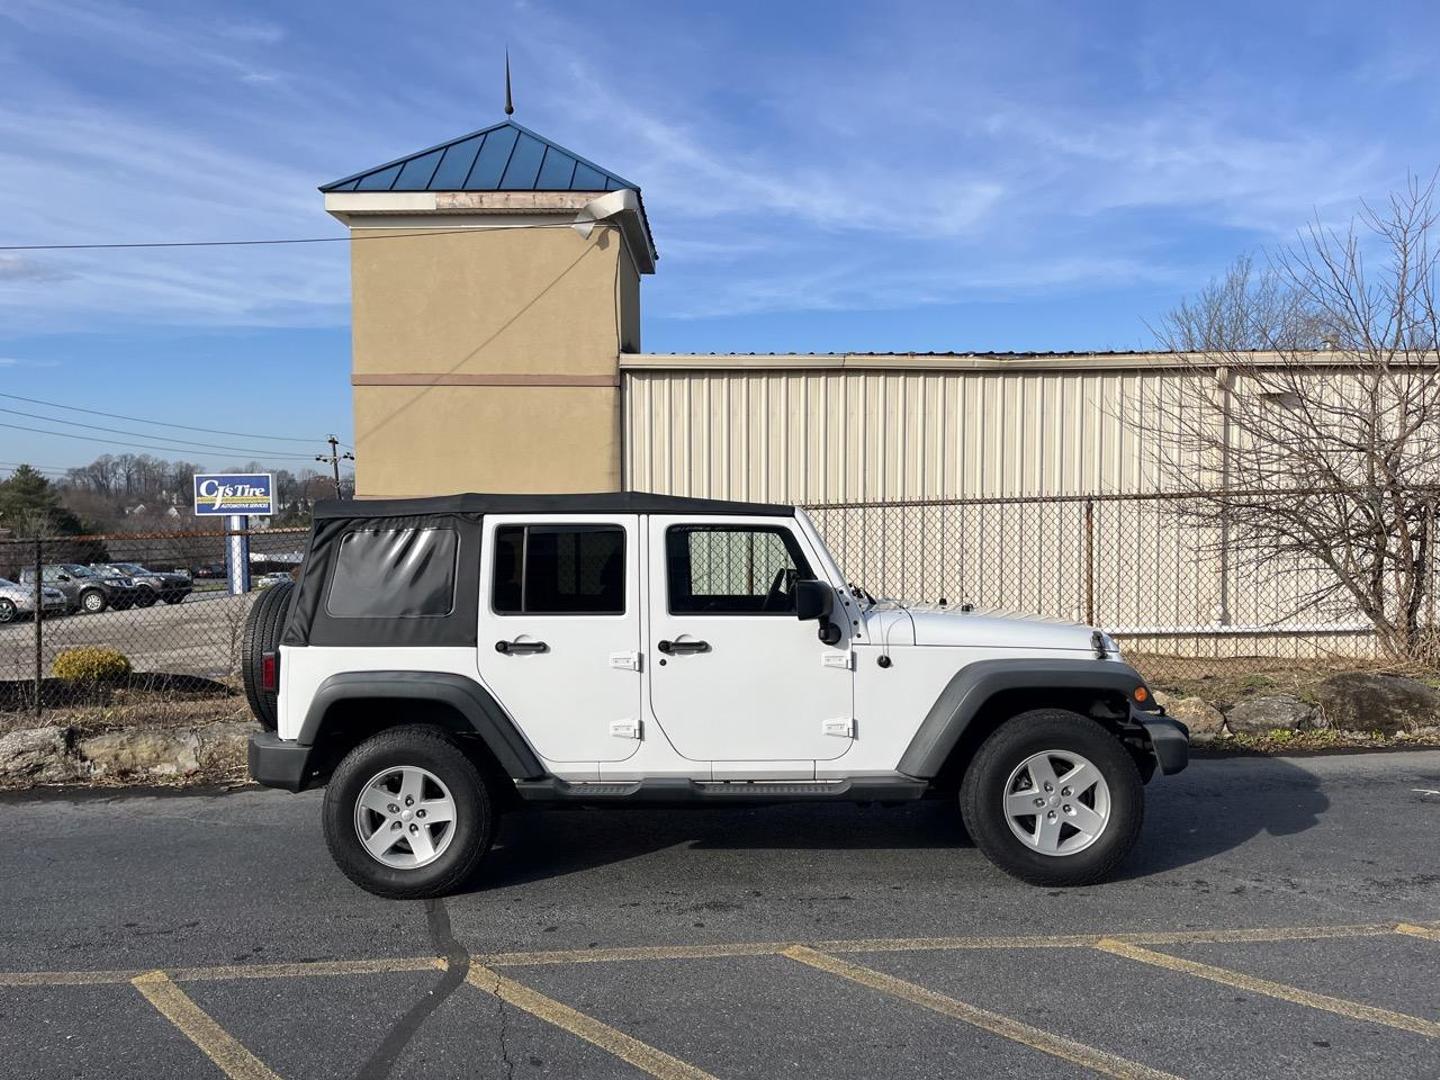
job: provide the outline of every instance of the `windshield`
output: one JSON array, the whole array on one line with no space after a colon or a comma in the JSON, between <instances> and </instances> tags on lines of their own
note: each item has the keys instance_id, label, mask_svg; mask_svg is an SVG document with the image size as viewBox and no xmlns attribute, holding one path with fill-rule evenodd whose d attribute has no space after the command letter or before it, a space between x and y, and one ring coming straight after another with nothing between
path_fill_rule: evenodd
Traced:
<instances>
[{"instance_id":1,"label":"windshield","mask_svg":"<svg viewBox=\"0 0 1440 1080\"><path fill-rule=\"evenodd\" d=\"M20 586L12 580L0 578L0 588L19 588Z\"/></svg>"},{"instance_id":2,"label":"windshield","mask_svg":"<svg viewBox=\"0 0 1440 1080\"><path fill-rule=\"evenodd\" d=\"M118 571L129 574L147 574L150 572L137 564L125 563L110 564L112 568Z\"/></svg>"},{"instance_id":3,"label":"windshield","mask_svg":"<svg viewBox=\"0 0 1440 1080\"><path fill-rule=\"evenodd\" d=\"M61 571L68 574L73 577L94 577L99 576L93 571L86 567L76 564L65 564L60 567Z\"/></svg>"}]
</instances>

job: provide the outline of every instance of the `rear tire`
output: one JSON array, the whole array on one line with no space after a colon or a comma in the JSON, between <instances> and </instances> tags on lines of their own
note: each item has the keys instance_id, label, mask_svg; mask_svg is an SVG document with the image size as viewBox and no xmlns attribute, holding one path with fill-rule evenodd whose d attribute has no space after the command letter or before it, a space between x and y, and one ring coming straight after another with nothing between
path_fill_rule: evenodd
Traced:
<instances>
[{"instance_id":1,"label":"rear tire","mask_svg":"<svg viewBox=\"0 0 1440 1080\"><path fill-rule=\"evenodd\" d=\"M1136 843L1143 820L1143 784L1133 758L1116 737L1092 719L1065 709L1040 709L1014 716L987 738L966 771L959 795L964 824L979 849L1000 869L1034 885L1067 887L1091 884L1110 876ZM1079 762L1098 773L1098 783L1087 770L1073 785L1065 782ZM1032 817L1022 814L1032 804L1037 812Z\"/></svg>"},{"instance_id":2,"label":"rear tire","mask_svg":"<svg viewBox=\"0 0 1440 1080\"><path fill-rule=\"evenodd\" d=\"M241 641L240 664L244 692L253 715L266 731L276 730L278 718L277 691L265 691L262 686L263 655L277 650L288 613L294 585L288 581L264 590L252 604Z\"/></svg>"},{"instance_id":3,"label":"rear tire","mask_svg":"<svg viewBox=\"0 0 1440 1080\"><path fill-rule=\"evenodd\" d=\"M406 725L383 730L347 754L333 774L325 793L323 817L326 842L337 866L351 881L372 894L395 899L420 899L447 895L458 888L474 874L493 841L495 825L495 799L481 771L452 739L439 728L421 725ZM389 814L379 783L400 790L403 772L429 774L430 795L447 797L454 810L449 832L442 826L424 826L435 829L431 846L438 854L422 865L406 868L388 864L381 859L414 850L417 860L423 848L411 849L405 833L420 822L400 816L418 807L404 805L401 795L394 796L399 814ZM383 855L372 855L362 839L362 826L377 836L397 836L401 842ZM379 792L382 796L378 803L360 801ZM393 774L394 783L380 779Z\"/></svg>"},{"instance_id":4,"label":"rear tire","mask_svg":"<svg viewBox=\"0 0 1440 1080\"><path fill-rule=\"evenodd\" d=\"M11 600L7 598L0 598L0 624L7 624L17 620L19 614L17 605Z\"/></svg>"},{"instance_id":5,"label":"rear tire","mask_svg":"<svg viewBox=\"0 0 1440 1080\"><path fill-rule=\"evenodd\" d=\"M78 602L78 609L88 614L98 614L103 612L108 605L105 595L98 589L90 589L81 593Z\"/></svg>"}]
</instances>

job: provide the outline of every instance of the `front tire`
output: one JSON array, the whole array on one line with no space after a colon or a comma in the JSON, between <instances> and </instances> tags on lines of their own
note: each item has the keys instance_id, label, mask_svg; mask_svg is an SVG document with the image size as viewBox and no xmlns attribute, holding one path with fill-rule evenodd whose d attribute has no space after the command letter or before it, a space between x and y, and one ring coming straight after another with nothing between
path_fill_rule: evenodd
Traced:
<instances>
[{"instance_id":1,"label":"front tire","mask_svg":"<svg viewBox=\"0 0 1440 1080\"><path fill-rule=\"evenodd\" d=\"M1092 884L1109 876L1134 847L1143 821L1143 784L1133 758L1117 738L1092 719L1065 709L1042 709L1021 713L1001 725L983 744L967 770L960 791L960 804L965 826L981 851L1002 870L1033 885L1066 887Z\"/></svg>"},{"instance_id":2,"label":"front tire","mask_svg":"<svg viewBox=\"0 0 1440 1080\"><path fill-rule=\"evenodd\" d=\"M331 855L343 873L363 889L389 899L421 899L451 894L473 875L494 839L495 800L482 773L457 744L438 727L407 725L384 730L362 743L342 760L327 786L323 809L324 831Z\"/></svg>"},{"instance_id":3,"label":"front tire","mask_svg":"<svg viewBox=\"0 0 1440 1080\"><path fill-rule=\"evenodd\" d=\"M0 598L0 624L7 624L15 621L18 617L18 608L14 601L7 598Z\"/></svg>"},{"instance_id":4,"label":"front tire","mask_svg":"<svg viewBox=\"0 0 1440 1080\"><path fill-rule=\"evenodd\" d=\"M142 608L148 608L152 606L156 603L158 598L157 594L154 590L143 586L137 594L135 601L136 606Z\"/></svg>"}]
</instances>

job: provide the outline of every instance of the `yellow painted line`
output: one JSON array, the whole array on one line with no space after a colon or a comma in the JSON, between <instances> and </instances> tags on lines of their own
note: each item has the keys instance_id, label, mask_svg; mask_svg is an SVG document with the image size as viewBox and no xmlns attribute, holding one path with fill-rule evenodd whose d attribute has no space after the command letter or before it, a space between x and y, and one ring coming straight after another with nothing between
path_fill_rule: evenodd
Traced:
<instances>
[{"instance_id":1,"label":"yellow painted line","mask_svg":"<svg viewBox=\"0 0 1440 1080\"><path fill-rule=\"evenodd\" d=\"M1227 986L1332 1013L1354 1020L1370 1022L1433 1038L1440 1038L1440 1023L1348 1000L1320 994L1253 976L1244 973L1154 951L1113 939L1104 939L1095 946L1098 950L1164 969L1191 975Z\"/></svg>"},{"instance_id":2,"label":"yellow painted line","mask_svg":"<svg viewBox=\"0 0 1440 1080\"><path fill-rule=\"evenodd\" d=\"M1400 932L1422 937L1440 936L1440 931L1420 924L1384 924L1142 932L1137 933L857 939L808 943L811 948L827 953L843 953L1008 949L1091 948L1106 939L1140 946L1195 943L1259 943L1386 935ZM705 945L644 946L498 953L474 958L491 968L638 961L663 961L779 955L800 942L742 942ZM436 962L432 956L185 967L167 971L175 982L189 981L386 974L431 970ZM142 972L138 970L0 972L0 987L83 986L127 983Z\"/></svg>"},{"instance_id":3,"label":"yellow painted line","mask_svg":"<svg viewBox=\"0 0 1440 1080\"><path fill-rule=\"evenodd\" d=\"M113 970L93 970L89 971L54 971L8 972L0 973L0 987L33 987L111 985L128 983L143 972L136 970L125 971Z\"/></svg>"},{"instance_id":4,"label":"yellow painted line","mask_svg":"<svg viewBox=\"0 0 1440 1080\"><path fill-rule=\"evenodd\" d=\"M1105 939L1140 945L1153 945L1202 943L1262 943L1383 936L1394 933L1394 923L1315 926L1221 930L1204 930L1145 933L1125 933L1102 935Z\"/></svg>"},{"instance_id":5,"label":"yellow painted line","mask_svg":"<svg viewBox=\"0 0 1440 1080\"><path fill-rule=\"evenodd\" d=\"M465 979L470 985L594 1045L659 1080L716 1080L713 1076L592 1017L481 965L472 964Z\"/></svg>"},{"instance_id":6,"label":"yellow painted line","mask_svg":"<svg viewBox=\"0 0 1440 1080\"><path fill-rule=\"evenodd\" d=\"M1405 923L1395 925L1395 932L1409 936L1435 941L1440 941L1440 929Z\"/></svg>"},{"instance_id":7,"label":"yellow painted line","mask_svg":"<svg viewBox=\"0 0 1440 1080\"><path fill-rule=\"evenodd\" d=\"M1030 1048L1070 1062L1105 1076L1127 1080L1176 1080L1172 1075L963 1002L911 982L822 953L805 946L793 946L781 954L796 961L971 1025Z\"/></svg>"},{"instance_id":8,"label":"yellow painted line","mask_svg":"<svg viewBox=\"0 0 1440 1080\"><path fill-rule=\"evenodd\" d=\"M214 1062L224 1075L232 1080L280 1080L277 1076L247 1049L230 1035L160 970L133 977L131 983L152 1005Z\"/></svg>"},{"instance_id":9,"label":"yellow painted line","mask_svg":"<svg viewBox=\"0 0 1440 1080\"><path fill-rule=\"evenodd\" d=\"M303 961L286 963L228 965L172 969L168 973L173 980L179 982L301 977L387 974L423 971L433 971L436 964L436 956L326 961Z\"/></svg>"}]
</instances>

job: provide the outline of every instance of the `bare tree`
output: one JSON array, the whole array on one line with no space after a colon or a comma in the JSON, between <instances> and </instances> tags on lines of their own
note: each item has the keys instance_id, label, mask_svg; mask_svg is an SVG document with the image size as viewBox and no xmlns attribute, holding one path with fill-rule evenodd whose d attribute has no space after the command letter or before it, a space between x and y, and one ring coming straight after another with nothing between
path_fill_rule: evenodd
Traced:
<instances>
[{"instance_id":1,"label":"bare tree","mask_svg":"<svg viewBox=\"0 0 1440 1080\"><path fill-rule=\"evenodd\" d=\"M1243 259L1221 280L1169 313L1155 333L1180 367L1164 381L1145 426L1167 485L1193 497L1176 502L1180 512L1211 528L1227 559L1254 581L1285 580L1292 610L1368 621L1387 655L1408 660L1432 656L1433 562L1440 478L1440 386L1435 183L1412 180L1380 206L1367 205L1345 230L1314 223L1292 247L1273 253L1262 270Z\"/></svg>"}]
</instances>

